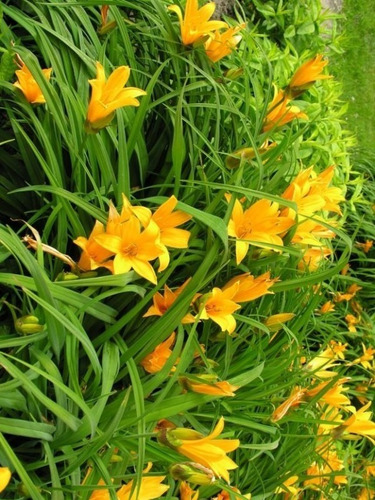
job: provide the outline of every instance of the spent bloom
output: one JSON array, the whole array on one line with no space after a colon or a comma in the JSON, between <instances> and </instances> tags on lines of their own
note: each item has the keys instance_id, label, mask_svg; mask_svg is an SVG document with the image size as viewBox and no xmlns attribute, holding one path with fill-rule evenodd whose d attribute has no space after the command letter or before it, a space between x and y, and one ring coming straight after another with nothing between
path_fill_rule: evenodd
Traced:
<instances>
[{"instance_id":1,"label":"spent bloom","mask_svg":"<svg viewBox=\"0 0 375 500\"><path fill-rule=\"evenodd\" d=\"M175 340L175 333L173 332L168 339L160 344L149 354L141 361L141 364L145 370L149 373L153 374L159 372L164 366L168 360L172 353L171 348Z\"/></svg>"},{"instance_id":2,"label":"spent bloom","mask_svg":"<svg viewBox=\"0 0 375 500\"><path fill-rule=\"evenodd\" d=\"M287 217L280 216L279 204L266 199L262 199L256 202L245 210L239 200L236 199L234 205L230 221L228 227L228 235L236 238L236 261L237 265L241 263L248 251L250 244L261 247L267 247L267 245L274 245L283 246L283 241L280 235L284 233L294 224L293 220Z\"/></svg>"},{"instance_id":3,"label":"spent bloom","mask_svg":"<svg viewBox=\"0 0 375 500\"><path fill-rule=\"evenodd\" d=\"M292 121L298 118L308 120L308 116L300 110L300 108L294 105L290 105L290 100L282 90L277 91L275 88L275 94L273 99L268 107L268 112L264 122L263 128L263 132L266 132L276 127L279 127Z\"/></svg>"},{"instance_id":4,"label":"spent bloom","mask_svg":"<svg viewBox=\"0 0 375 500\"><path fill-rule=\"evenodd\" d=\"M121 66L114 70L107 80L104 69L100 62L96 62L96 69L97 73L95 79L89 80L92 89L91 98L89 103L85 126L87 132L91 133L95 133L109 124L113 118L116 110L125 106L139 106L138 96L146 95L146 92L136 87L125 87L130 75L130 70L129 66Z\"/></svg>"},{"instance_id":5,"label":"spent bloom","mask_svg":"<svg viewBox=\"0 0 375 500\"><path fill-rule=\"evenodd\" d=\"M210 2L199 8L198 0L187 0L183 17L180 7L176 5L169 6L168 9L177 14L180 25L182 41L184 45L189 45L202 40L208 35L214 31L219 30L223 28L227 28L227 23L220 21L210 20L215 10L215 2Z\"/></svg>"},{"instance_id":6,"label":"spent bloom","mask_svg":"<svg viewBox=\"0 0 375 500\"><path fill-rule=\"evenodd\" d=\"M209 58L212 62L216 62L223 58L231 53L234 48L238 45L242 38L238 33L245 28L246 24L242 23L235 27L228 28L225 32L216 31L210 34L207 40L204 45L206 53Z\"/></svg>"},{"instance_id":7,"label":"spent bloom","mask_svg":"<svg viewBox=\"0 0 375 500\"><path fill-rule=\"evenodd\" d=\"M290 409L294 407L298 407L304 399L306 393L306 389L297 386L292 389L290 396L280 405L275 409L271 416L271 421L276 422L280 420L288 413Z\"/></svg>"},{"instance_id":8,"label":"spent bloom","mask_svg":"<svg viewBox=\"0 0 375 500\"><path fill-rule=\"evenodd\" d=\"M313 58L309 60L299 67L293 76L288 86L287 91L289 95L293 98L297 97L307 89L313 85L317 80L327 79L332 78L332 76L323 74L324 67L328 64L328 60L323 60L323 55L318 54Z\"/></svg>"},{"instance_id":9,"label":"spent bloom","mask_svg":"<svg viewBox=\"0 0 375 500\"><path fill-rule=\"evenodd\" d=\"M5 490L5 489L9 483L11 478L11 473L9 468L7 467L0 467L0 493Z\"/></svg>"},{"instance_id":10,"label":"spent bloom","mask_svg":"<svg viewBox=\"0 0 375 500\"><path fill-rule=\"evenodd\" d=\"M46 101L40 88L29 69L22 60L20 64L20 69L16 70L17 81L13 85L21 90L28 102L37 104L38 103L45 103ZM47 81L49 81L51 76L52 68L47 69L42 69L42 72Z\"/></svg>"},{"instance_id":11,"label":"spent bloom","mask_svg":"<svg viewBox=\"0 0 375 500\"><path fill-rule=\"evenodd\" d=\"M159 442L174 449L179 453L200 464L212 470L217 478L222 478L229 483L229 470L237 468L237 464L231 459L226 454L237 449L241 442L237 439L217 439L224 429L224 419L222 416L211 434L205 436L195 430L183 428L178 428L160 432L158 438Z\"/></svg>"}]
</instances>

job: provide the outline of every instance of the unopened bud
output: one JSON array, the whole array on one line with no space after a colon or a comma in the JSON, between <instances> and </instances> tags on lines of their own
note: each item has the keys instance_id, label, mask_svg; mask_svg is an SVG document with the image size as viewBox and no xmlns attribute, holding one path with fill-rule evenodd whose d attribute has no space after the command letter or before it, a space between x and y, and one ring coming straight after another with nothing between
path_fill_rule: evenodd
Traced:
<instances>
[{"instance_id":1,"label":"unopened bud","mask_svg":"<svg viewBox=\"0 0 375 500\"><path fill-rule=\"evenodd\" d=\"M29 334L38 333L44 329L44 325L39 324L39 320L36 316L30 315L26 315L19 318L15 321L15 328L18 333L25 335Z\"/></svg>"},{"instance_id":2,"label":"unopened bud","mask_svg":"<svg viewBox=\"0 0 375 500\"><path fill-rule=\"evenodd\" d=\"M241 76L244 72L243 68L233 68L228 70L224 73L224 75L225 77L232 80L235 80Z\"/></svg>"},{"instance_id":3,"label":"unopened bud","mask_svg":"<svg viewBox=\"0 0 375 500\"><path fill-rule=\"evenodd\" d=\"M169 448L176 449L180 447L183 443L183 440L193 440L200 439L204 436L198 432L192 429L182 428L176 428L174 429L163 429L158 433L157 438L159 443L169 447Z\"/></svg>"},{"instance_id":4,"label":"unopened bud","mask_svg":"<svg viewBox=\"0 0 375 500\"><path fill-rule=\"evenodd\" d=\"M191 462L183 462L185 463L175 464L170 468L170 472L173 478L177 480L186 481L193 484L200 485L208 485L212 484L215 480L214 474L212 470L201 465L197 463Z\"/></svg>"}]
</instances>

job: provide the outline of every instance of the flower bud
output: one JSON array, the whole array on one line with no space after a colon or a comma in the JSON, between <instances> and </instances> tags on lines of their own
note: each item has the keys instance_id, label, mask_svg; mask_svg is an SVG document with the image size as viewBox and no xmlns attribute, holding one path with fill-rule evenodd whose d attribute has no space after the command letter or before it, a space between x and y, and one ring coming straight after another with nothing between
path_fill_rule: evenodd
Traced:
<instances>
[{"instance_id":1,"label":"flower bud","mask_svg":"<svg viewBox=\"0 0 375 500\"><path fill-rule=\"evenodd\" d=\"M196 431L192 429L182 428L176 428L174 429L163 429L158 433L157 438L159 443L173 449L176 449L182 445L182 440L191 440L200 439L204 436Z\"/></svg>"},{"instance_id":2,"label":"flower bud","mask_svg":"<svg viewBox=\"0 0 375 500\"><path fill-rule=\"evenodd\" d=\"M44 325L39 324L39 320L36 316L30 315L26 315L19 318L15 320L15 328L18 333L25 335L29 334L38 333L44 329Z\"/></svg>"},{"instance_id":3,"label":"flower bud","mask_svg":"<svg viewBox=\"0 0 375 500\"><path fill-rule=\"evenodd\" d=\"M170 468L170 472L173 478L177 480L186 481L193 484L200 485L208 485L212 484L215 480L214 474L212 470L201 465L197 463L191 462L185 462L183 463L175 464Z\"/></svg>"}]
</instances>

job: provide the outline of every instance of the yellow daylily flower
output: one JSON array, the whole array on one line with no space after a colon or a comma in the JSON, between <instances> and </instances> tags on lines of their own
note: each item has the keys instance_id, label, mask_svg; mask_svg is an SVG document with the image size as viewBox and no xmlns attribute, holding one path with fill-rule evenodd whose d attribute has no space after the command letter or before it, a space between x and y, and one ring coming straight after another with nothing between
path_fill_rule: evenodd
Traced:
<instances>
[{"instance_id":1,"label":"yellow daylily flower","mask_svg":"<svg viewBox=\"0 0 375 500\"><path fill-rule=\"evenodd\" d=\"M98 221L96 221L93 229L88 239L81 236L72 241L83 250L78 264L79 268L85 271L94 270L100 267L104 267L113 272L113 261L108 261L108 259L114 255L114 253L106 249L96 242L95 238L100 234L105 234L104 225Z\"/></svg>"},{"instance_id":2,"label":"yellow daylily flower","mask_svg":"<svg viewBox=\"0 0 375 500\"><path fill-rule=\"evenodd\" d=\"M282 485L275 490L276 495L277 494L283 494L285 500L297 500L299 496L301 490L302 489L297 486L296 486L299 480L299 476L292 476L290 477L284 481Z\"/></svg>"},{"instance_id":3,"label":"yellow daylily flower","mask_svg":"<svg viewBox=\"0 0 375 500\"><path fill-rule=\"evenodd\" d=\"M37 104L38 103L45 103L46 101L40 88L27 66L22 62L21 63L20 69L15 72L18 79L13 85L21 90L28 102ZM42 69L42 72L47 81L49 81L51 76L52 68L47 69Z\"/></svg>"},{"instance_id":4,"label":"yellow daylily flower","mask_svg":"<svg viewBox=\"0 0 375 500\"><path fill-rule=\"evenodd\" d=\"M246 23L242 23L235 27L228 28L225 32L216 31L210 35L204 45L206 53L209 58L212 62L216 62L226 56L230 54L235 47L239 44L242 38L241 35L236 34L246 27Z\"/></svg>"},{"instance_id":5,"label":"yellow daylily flower","mask_svg":"<svg viewBox=\"0 0 375 500\"><path fill-rule=\"evenodd\" d=\"M270 278L270 271L256 277L255 277L249 273L244 273L233 278L223 287L223 291L238 283L238 288L232 300L238 303L252 301L264 295L274 293L268 290L278 281L278 278Z\"/></svg>"},{"instance_id":6,"label":"yellow daylily flower","mask_svg":"<svg viewBox=\"0 0 375 500\"><path fill-rule=\"evenodd\" d=\"M239 386L235 386L226 381L217 381L217 376L213 375L209 375L201 374L202 375L197 375L194 379L184 376L179 377L179 381L183 388L190 391L202 394L222 396L221 397L235 396L235 391L239 389Z\"/></svg>"},{"instance_id":7,"label":"yellow daylily flower","mask_svg":"<svg viewBox=\"0 0 375 500\"><path fill-rule=\"evenodd\" d=\"M147 372L153 374L159 372L164 366L172 353L170 347L174 344L175 338L175 332L173 332L168 339L163 342L157 346L154 350L143 359L140 363Z\"/></svg>"},{"instance_id":8,"label":"yellow daylily flower","mask_svg":"<svg viewBox=\"0 0 375 500\"><path fill-rule=\"evenodd\" d=\"M306 271L306 267L310 271L316 271L319 267L322 261L332 255L332 251L326 247L320 247L316 248L308 248L304 253L302 258L298 264L298 269L301 271Z\"/></svg>"},{"instance_id":9,"label":"yellow daylily flower","mask_svg":"<svg viewBox=\"0 0 375 500\"><path fill-rule=\"evenodd\" d=\"M335 310L335 306L333 302L331 301L327 301L321 306L318 312L321 314L326 314Z\"/></svg>"},{"instance_id":10,"label":"yellow daylily flower","mask_svg":"<svg viewBox=\"0 0 375 500\"><path fill-rule=\"evenodd\" d=\"M350 390L341 384L349 379L341 379L321 395L319 402L338 408L344 408L350 406L351 402L349 398L342 393ZM329 381L320 383L306 392L306 398L313 398L325 389L330 382Z\"/></svg>"},{"instance_id":11,"label":"yellow daylily flower","mask_svg":"<svg viewBox=\"0 0 375 500\"><path fill-rule=\"evenodd\" d=\"M232 314L241 307L241 306L236 303L233 298L238 290L238 283L235 284L224 290L215 287L210 294L208 294L203 298L207 298L204 303L204 307L199 318L205 320L210 319L219 325L222 331L226 331L230 334L234 332L236 325L236 321Z\"/></svg>"},{"instance_id":12,"label":"yellow daylily flower","mask_svg":"<svg viewBox=\"0 0 375 500\"><path fill-rule=\"evenodd\" d=\"M95 133L109 124L114 116L115 110L125 106L139 106L139 102L136 98L146 94L146 92L136 87L124 87L128 80L130 75L130 70L129 66L121 66L114 70L106 81L104 69L101 63L97 61L96 66L97 75L95 79L89 80L92 90L91 98L89 104L85 126L87 133Z\"/></svg>"},{"instance_id":13,"label":"yellow daylily flower","mask_svg":"<svg viewBox=\"0 0 375 500\"><path fill-rule=\"evenodd\" d=\"M357 499L358 500L374 500L375 496L375 489L372 489L365 487L363 488L362 488Z\"/></svg>"},{"instance_id":14,"label":"yellow daylily flower","mask_svg":"<svg viewBox=\"0 0 375 500\"><path fill-rule=\"evenodd\" d=\"M293 98L297 97L307 89L313 85L317 80L328 79L333 77L331 76L322 74L324 67L328 64L328 60L323 60L323 55L318 54L313 58L309 60L299 67L293 76L288 86L287 91L290 95Z\"/></svg>"},{"instance_id":15,"label":"yellow daylily flower","mask_svg":"<svg viewBox=\"0 0 375 500\"><path fill-rule=\"evenodd\" d=\"M346 437L352 435L359 435L367 438L375 445L375 423L371 421L372 411L365 411L372 405L371 401L356 411L353 406L354 413L345 421L339 426L332 430L332 434L334 438Z\"/></svg>"},{"instance_id":16,"label":"yellow daylily flower","mask_svg":"<svg viewBox=\"0 0 375 500\"><path fill-rule=\"evenodd\" d=\"M217 478L222 478L229 483L229 471L238 467L236 463L225 454L235 450L239 447L240 443L239 439L217 439L224 429L224 419L222 416L211 434L205 437L200 433L191 429L179 428L171 430L163 431L159 434L158 438L161 443L174 449L181 454L198 463L212 470Z\"/></svg>"},{"instance_id":17,"label":"yellow daylily flower","mask_svg":"<svg viewBox=\"0 0 375 500\"><path fill-rule=\"evenodd\" d=\"M9 483L11 478L11 473L9 468L7 467L0 467L0 493L5 490L5 489Z\"/></svg>"},{"instance_id":18,"label":"yellow daylily flower","mask_svg":"<svg viewBox=\"0 0 375 500\"><path fill-rule=\"evenodd\" d=\"M373 365L369 362L374 360L375 348L370 347L366 348L366 346L362 343L363 354L359 357L354 360L353 362L349 363L349 365L360 364L365 368L369 370L371 370Z\"/></svg>"},{"instance_id":19,"label":"yellow daylily flower","mask_svg":"<svg viewBox=\"0 0 375 500\"><path fill-rule=\"evenodd\" d=\"M158 316L162 316L172 306L175 301L185 288L189 282L191 278L188 278L180 287L173 291L166 285L164 287L164 296L158 291L153 297L153 304L142 317ZM184 316L182 320L182 324L195 323L195 317L189 313Z\"/></svg>"},{"instance_id":20,"label":"yellow daylily flower","mask_svg":"<svg viewBox=\"0 0 375 500\"><path fill-rule=\"evenodd\" d=\"M157 225L151 221L146 228L142 231L140 222L136 217L132 217L127 221L122 223L119 229L119 234L99 234L94 239L99 245L116 255L113 262L114 274L120 274L129 272L132 269L141 276L156 285L157 281L155 271L149 262L160 256L164 251L163 247L160 243L160 231Z\"/></svg>"},{"instance_id":21,"label":"yellow daylily flower","mask_svg":"<svg viewBox=\"0 0 375 500\"><path fill-rule=\"evenodd\" d=\"M236 199L228 227L228 235L236 238L236 261L237 265L241 263L248 251L250 244L264 248L264 243L274 245L283 246L283 240L279 235L284 233L294 224L293 220L287 217L280 216L279 204L265 199L259 200L245 210L239 200Z\"/></svg>"},{"instance_id":22,"label":"yellow daylily flower","mask_svg":"<svg viewBox=\"0 0 375 500\"><path fill-rule=\"evenodd\" d=\"M275 89L275 94L273 99L268 107L268 113L265 119L262 131L265 132L272 130L274 128L279 127L288 123L297 118L308 120L308 116L300 110L300 108L294 105L289 105L290 101L285 94L284 91Z\"/></svg>"},{"instance_id":23,"label":"yellow daylily flower","mask_svg":"<svg viewBox=\"0 0 375 500\"><path fill-rule=\"evenodd\" d=\"M199 8L198 0L187 0L183 17L180 7L176 5L172 5L168 7L168 9L178 15L180 25L182 41L184 45L189 45L202 40L213 31L228 27L227 23L220 21L210 20L214 12L216 7L214 2L210 2Z\"/></svg>"},{"instance_id":24,"label":"yellow daylily flower","mask_svg":"<svg viewBox=\"0 0 375 500\"><path fill-rule=\"evenodd\" d=\"M280 313L278 314L272 315L267 318L264 323L272 333L280 330L283 326L285 322L289 321L295 317L295 313Z\"/></svg>"}]
</instances>

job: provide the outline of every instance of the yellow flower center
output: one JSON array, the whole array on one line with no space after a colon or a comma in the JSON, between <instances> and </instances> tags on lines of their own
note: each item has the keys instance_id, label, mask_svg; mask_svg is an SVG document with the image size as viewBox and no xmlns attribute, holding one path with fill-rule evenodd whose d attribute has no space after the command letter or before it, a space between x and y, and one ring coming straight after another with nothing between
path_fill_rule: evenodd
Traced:
<instances>
[{"instance_id":1,"label":"yellow flower center","mask_svg":"<svg viewBox=\"0 0 375 500\"><path fill-rule=\"evenodd\" d=\"M127 246L124 248L122 253L126 255L126 256L133 257L137 256L138 250L138 248L136 244L135 243L131 243L131 244Z\"/></svg>"},{"instance_id":2,"label":"yellow flower center","mask_svg":"<svg viewBox=\"0 0 375 500\"><path fill-rule=\"evenodd\" d=\"M251 233L252 231L252 227L251 222L247 221L239 226L237 232L238 238L242 239L246 239Z\"/></svg>"}]
</instances>

